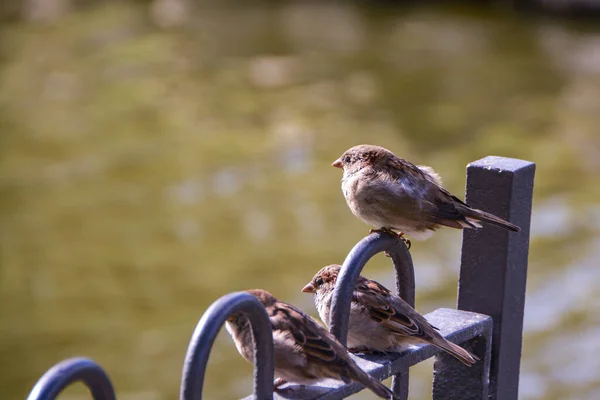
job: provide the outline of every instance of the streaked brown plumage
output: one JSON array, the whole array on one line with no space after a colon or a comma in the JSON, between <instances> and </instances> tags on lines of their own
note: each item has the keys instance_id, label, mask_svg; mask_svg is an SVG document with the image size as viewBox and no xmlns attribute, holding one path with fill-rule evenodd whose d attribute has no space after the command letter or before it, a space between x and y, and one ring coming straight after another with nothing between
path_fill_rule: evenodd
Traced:
<instances>
[{"instance_id":1,"label":"streaked brown plumage","mask_svg":"<svg viewBox=\"0 0 600 400\"><path fill-rule=\"evenodd\" d=\"M358 381L382 398L393 399L393 394L386 386L363 371L351 358L342 344L337 341L335 337L310 317L292 305L279 301L269 293L260 289L246 291L256 297L264 306L270 318L273 332L276 387L288 381L303 384L312 384L322 379L329 378L341 380L345 382ZM231 335L240 354L249 362L253 362L254 354L254 348L249 320L241 314L232 316L226 323L226 328Z\"/></svg>"},{"instance_id":2,"label":"streaked brown plumage","mask_svg":"<svg viewBox=\"0 0 600 400\"><path fill-rule=\"evenodd\" d=\"M437 328L433 327L426 319L399 297L377 282L360 276L353 293L348 328L348 347L351 352L369 352L376 351L380 352L399 351L411 345L427 343L437 346L455 357L468 366L476 362L478 358L459 346L448 341L437 332ZM314 299L316 307L323 322L328 324L331 299L340 269L340 265L331 265L321 269L301 291L315 294Z\"/></svg>"},{"instance_id":3,"label":"streaked brown plumage","mask_svg":"<svg viewBox=\"0 0 600 400\"><path fill-rule=\"evenodd\" d=\"M408 235L417 240L424 240L430 237L433 232L441 226L446 226L459 229L481 227L480 222L485 222L515 232L521 231L519 227L489 213L472 208L443 188L441 178L429 166L416 166L409 162L396 156L385 148L372 145L359 145L349 149L331 165L343 169L342 188L347 203L353 214L366 223L378 229L399 231Z\"/></svg>"}]
</instances>

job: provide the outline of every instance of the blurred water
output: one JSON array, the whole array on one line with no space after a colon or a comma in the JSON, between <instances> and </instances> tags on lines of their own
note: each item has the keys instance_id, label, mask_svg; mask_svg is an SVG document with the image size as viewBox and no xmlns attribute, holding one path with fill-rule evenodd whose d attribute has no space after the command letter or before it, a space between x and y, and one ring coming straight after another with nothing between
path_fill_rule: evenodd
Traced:
<instances>
[{"instance_id":1,"label":"blurred water","mask_svg":"<svg viewBox=\"0 0 600 400\"><path fill-rule=\"evenodd\" d=\"M260 286L314 314L310 297L298 292L320 266L340 261L369 228L349 214L339 188L340 172L328 166L349 146L363 142L380 144L417 163L431 165L443 176L446 187L457 194L463 193L465 164L490 154L535 160L537 165L521 386L522 399L590 399L600 393L597 356L600 302L595 295L600 279L597 261L600 257L600 134L600 29L542 20L526 20L498 11L449 10L436 8L384 9L347 4L209 5L165 12L161 1L149 10L144 4L110 3L74 11L55 24L16 24L3 26L0 68L0 214L0 331L1 387L6 398L23 398L46 368L65 357L86 354L107 368L122 399L177 399L183 357L193 328L206 307L223 293ZM418 275L417 305L422 313L454 305L461 233L448 230L412 247ZM213 351L206 385L207 398L230 398L250 393L252 368L240 358L226 335L221 335ZM431 363L423 363L412 373L412 398L430 398ZM393 277L386 257L376 257L365 272L391 286ZM82 387L67 390L65 399L87 398Z\"/></svg>"}]
</instances>

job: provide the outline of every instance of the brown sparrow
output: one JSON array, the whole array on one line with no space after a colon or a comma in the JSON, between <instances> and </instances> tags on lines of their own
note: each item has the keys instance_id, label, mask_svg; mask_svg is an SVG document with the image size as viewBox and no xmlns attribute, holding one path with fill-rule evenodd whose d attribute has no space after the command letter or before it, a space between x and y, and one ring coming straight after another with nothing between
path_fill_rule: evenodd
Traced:
<instances>
[{"instance_id":1,"label":"brown sparrow","mask_svg":"<svg viewBox=\"0 0 600 400\"><path fill-rule=\"evenodd\" d=\"M459 229L466 228L481 228L480 221L486 222L511 231L518 232L520 228L489 213L470 207L442 187L441 178L429 166L416 166L409 162L396 156L385 148L372 145L358 145L347 150L342 156L332 163L332 166L343 169L342 190L348 205L353 214L364 222L378 229L392 233L394 229L399 231L399 237L406 234L417 240L427 240L440 225Z\"/></svg>"},{"instance_id":2,"label":"brown sparrow","mask_svg":"<svg viewBox=\"0 0 600 400\"><path fill-rule=\"evenodd\" d=\"M386 399L395 399L393 393L383 384L360 369L348 354L344 346L331 334L310 317L292 305L279 301L268 292L258 289L246 291L257 298L264 306L270 318L273 333L275 374L277 378L274 384L276 389L288 381L304 384L312 384L322 379L331 378L346 382L357 381L361 383L380 397ZM226 324L226 329L231 335L240 354L249 362L253 362L254 350L250 321L242 313L229 318Z\"/></svg>"},{"instance_id":3,"label":"brown sparrow","mask_svg":"<svg viewBox=\"0 0 600 400\"><path fill-rule=\"evenodd\" d=\"M437 332L437 328L428 323L426 319L399 297L391 293L387 288L375 281L359 276L358 281L353 293L348 326L347 344L350 352L379 352L400 351L409 346L426 343L432 344L452 355L468 366L472 365L478 358L459 346L448 341ZM330 265L321 269L301 291L308 293L315 293L314 301L322 321L328 325L332 295L341 266L337 265Z\"/></svg>"}]
</instances>

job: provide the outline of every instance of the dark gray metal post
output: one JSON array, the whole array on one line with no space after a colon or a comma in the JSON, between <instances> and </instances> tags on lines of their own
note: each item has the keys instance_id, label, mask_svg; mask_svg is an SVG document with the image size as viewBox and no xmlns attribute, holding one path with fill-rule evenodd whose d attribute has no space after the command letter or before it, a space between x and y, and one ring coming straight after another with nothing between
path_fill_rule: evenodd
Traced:
<instances>
[{"instance_id":1,"label":"dark gray metal post","mask_svg":"<svg viewBox=\"0 0 600 400\"><path fill-rule=\"evenodd\" d=\"M192 336L187 352L184 363L180 393L180 400L201 400L206 366L213 343L222 326L231 315L238 313L244 313L250 321L254 342L255 355L254 370L254 399L263 400L273 400L274 358L272 330L268 314L261 303L253 296L244 292L235 292L224 296L213 303L202 316Z\"/></svg>"},{"instance_id":2,"label":"dark gray metal post","mask_svg":"<svg viewBox=\"0 0 600 400\"><path fill-rule=\"evenodd\" d=\"M81 381L87 386L94 400L115 400L116 398L113 386L107 374L97 363L90 359L84 358L72 358L63 361L55 365L46 372L38 381L27 398L27 400L53 400L68 386L73 383Z\"/></svg>"},{"instance_id":3,"label":"dark gray metal post","mask_svg":"<svg viewBox=\"0 0 600 400\"><path fill-rule=\"evenodd\" d=\"M432 400L487 400L489 392L489 378L491 355L491 340L492 330L490 325L490 330L485 330L482 334L466 342L461 343L461 346L480 357L480 360L470 367L466 367L452 356L444 352L439 353L435 355Z\"/></svg>"},{"instance_id":4,"label":"dark gray metal post","mask_svg":"<svg viewBox=\"0 0 600 400\"><path fill-rule=\"evenodd\" d=\"M339 274L332 298L330 319L329 323L330 331L342 344L346 345L348 324L352 294L359 275L366 264L375 254L385 251L391 256L396 274L397 293L409 304L414 307L415 299L415 283L412 259L406 245L399 239L387 233L374 232L357 243L345 259ZM392 390L399 399L408 399L408 368L393 376Z\"/></svg>"},{"instance_id":5,"label":"dark gray metal post","mask_svg":"<svg viewBox=\"0 0 600 400\"><path fill-rule=\"evenodd\" d=\"M459 344L469 343L475 338L475 350L477 355L483 359L470 368L466 367L460 373L471 371L486 359L489 368L490 351L491 345L480 347L480 338L491 338L492 326L492 320L490 316L459 310L442 308L426 315L425 318L433 325L439 328L439 333L449 341ZM380 381L399 373L414 365L440 353L440 349L432 345L422 345L398 352L351 355L361 369ZM311 400L338 400L346 398L364 389L362 385L356 382L347 384L337 380L326 380L314 385L304 385L291 383L284 388L274 393L274 398L278 400L300 399ZM462 387L446 386L446 388L456 394ZM248 396L243 400L255 400L255 396ZM457 396L456 399L464 399L464 396ZM489 376L486 370L484 377ZM459 374L458 379L463 379Z\"/></svg>"},{"instance_id":6,"label":"dark gray metal post","mask_svg":"<svg viewBox=\"0 0 600 400\"><path fill-rule=\"evenodd\" d=\"M521 231L515 234L490 225L478 230L465 229L463 235L462 255L458 296L458 309L476 312L491 316L493 320L492 353L490 370L489 399L517 400L518 391L527 267L535 164L528 161L490 156L469 164L467 169L466 201L470 206L489 212L520 226Z\"/></svg>"}]
</instances>

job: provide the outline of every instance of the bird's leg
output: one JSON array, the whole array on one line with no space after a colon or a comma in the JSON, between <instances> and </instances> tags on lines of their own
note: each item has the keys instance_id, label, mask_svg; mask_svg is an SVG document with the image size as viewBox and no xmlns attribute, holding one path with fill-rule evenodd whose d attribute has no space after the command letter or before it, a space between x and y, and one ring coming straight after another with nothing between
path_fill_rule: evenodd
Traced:
<instances>
[{"instance_id":1,"label":"bird's leg","mask_svg":"<svg viewBox=\"0 0 600 400\"><path fill-rule=\"evenodd\" d=\"M385 233L389 234L393 236L397 236L398 234L391 229L383 227L382 228L376 229L370 229L369 234L376 233Z\"/></svg>"},{"instance_id":2,"label":"bird's leg","mask_svg":"<svg viewBox=\"0 0 600 400\"><path fill-rule=\"evenodd\" d=\"M398 238L404 242L407 247L408 250L410 250L411 246L411 241L408 239L404 237L404 233L403 232L399 232L398 234Z\"/></svg>"},{"instance_id":3,"label":"bird's leg","mask_svg":"<svg viewBox=\"0 0 600 400\"><path fill-rule=\"evenodd\" d=\"M386 351L382 351L371 349L366 346L356 346L358 347L354 347L348 348L348 352L353 353L371 354L374 355L384 355L388 353Z\"/></svg>"},{"instance_id":4,"label":"bird's leg","mask_svg":"<svg viewBox=\"0 0 600 400\"><path fill-rule=\"evenodd\" d=\"M280 388L279 387L287 383L287 381L281 378L276 378L273 384L273 390L276 391Z\"/></svg>"},{"instance_id":5,"label":"bird's leg","mask_svg":"<svg viewBox=\"0 0 600 400\"><path fill-rule=\"evenodd\" d=\"M381 227L383 228L375 229L370 229L369 234L376 233L384 233L388 234L392 236L401 238L404 241L408 239L403 238L404 233L402 232L397 233L393 230L391 228Z\"/></svg>"},{"instance_id":6,"label":"bird's leg","mask_svg":"<svg viewBox=\"0 0 600 400\"><path fill-rule=\"evenodd\" d=\"M364 353L368 352L368 348L365 346L356 346L358 347L354 347L348 348L348 352L353 353Z\"/></svg>"},{"instance_id":7,"label":"bird's leg","mask_svg":"<svg viewBox=\"0 0 600 400\"><path fill-rule=\"evenodd\" d=\"M371 349L365 346L361 347L349 349L348 350L349 352L354 353L361 353L367 355L372 355L383 356L389 353L387 351ZM355 351L352 350L357 350Z\"/></svg>"},{"instance_id":8,"label":"bird's leg","mask_svg":"<svg viewBox=\"0 0 600 400\"><path fill-rule=\"evenodd\" d=\"M409 251L411 247L411 241L408 239L404 237L404 233L403 232L399 232L397 233L391 229L387 228L383 227L385 228L375 229L371 229L368 234L377 233L386 233L396 237L404 242L407 247ZM386 250L385 254L387 257L391 257L387 251Z\"/></svg>"}]
</instances>

